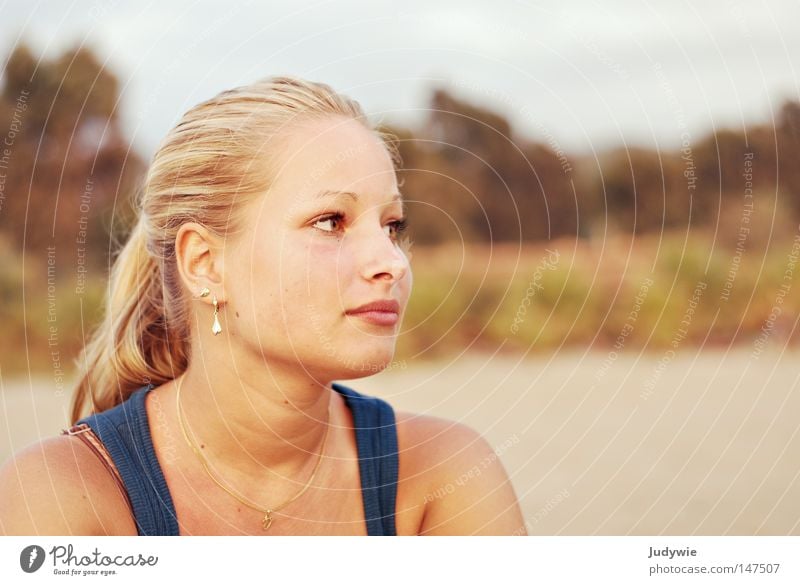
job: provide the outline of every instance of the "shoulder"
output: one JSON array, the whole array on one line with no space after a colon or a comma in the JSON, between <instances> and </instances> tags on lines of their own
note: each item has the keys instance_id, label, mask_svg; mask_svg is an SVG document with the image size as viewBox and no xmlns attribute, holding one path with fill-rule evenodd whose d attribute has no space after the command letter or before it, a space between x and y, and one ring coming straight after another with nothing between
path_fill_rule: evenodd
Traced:
<instances>
[{"instance_id":1,"label":"shoulder","mask_svg":"<svg viewBox=\"0 0 800 585\"><path fill-rule=\"evenodd\" d=\"M30 445L13 456L0 467L0 532L7 535L85 535L130 534L131 525L136 535L135 525L127 513L129 506L111 474L94 452L78 436L58 435Z\"/></svg>"},{"instance_id":2,"label":"shoulder","mask_svg":"<svg viewBox=\"0 0 800 585\"><path fill-rule=\"evenodd\" d=\"M406 411L396 411L395 413L399 444L401 448L418 450L420 457L424 455L427 463L443 463L465 452L480 451L490 448L488 442L473 428L461 422L425 414L419 414Z\"/></svg>"},{"instance_id":3,"label":"shoulder","mask_svg":"<svg viewBox=\"0 0 800 585\"><path fill-rule=\"evenodd\" d=\"M401 411L396 411L396 418L400 458L406 460L406 471L420 479L419 483L425 508L420 534L525 534L524 524L515 492L500 458L500 454L477 430L466 424L444 418Z\"/></svg>"}]
</instances>

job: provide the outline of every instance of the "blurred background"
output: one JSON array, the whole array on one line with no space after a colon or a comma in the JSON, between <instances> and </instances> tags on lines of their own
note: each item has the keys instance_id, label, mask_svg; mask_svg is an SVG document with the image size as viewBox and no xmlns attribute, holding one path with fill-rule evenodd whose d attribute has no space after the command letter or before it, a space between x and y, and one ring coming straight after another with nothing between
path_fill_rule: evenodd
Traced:
<instances>
[{"instance_id":1,"label":"blurred background","mask_svg":"<svg viewBox=\"0 0 800 585\"><path fill-rule=\"evenodd\" d=\"M325 82L360 101L376 124L397 134L404 163L400 175L409 213L414 289L394 362L385 372L349 384L390 401L395 407L460 420L481 431L495 447L513 480L531 534L800 534L800 366L800 84L800 6L795 2L646 3L641 1L507 2L236 2L13 2L0 6L0 315L3 333L0 337L0 459L66 426L78 352L100 316L109 263L132 223L131 197L160 141L187 108L225 89L281 72Z\"/></svg>"}]
</instances>

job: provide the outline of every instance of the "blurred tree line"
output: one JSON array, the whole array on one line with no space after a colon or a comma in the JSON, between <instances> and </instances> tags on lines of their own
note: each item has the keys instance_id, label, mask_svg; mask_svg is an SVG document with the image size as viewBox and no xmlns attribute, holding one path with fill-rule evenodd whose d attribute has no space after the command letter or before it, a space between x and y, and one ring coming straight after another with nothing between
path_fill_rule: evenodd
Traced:
<instances>
[{"instance_id":1,"label":"blurred tree line","mask_svg":"<svg viewBox=\"0 0 800 585\"><path fill-rule=\"evenodd\" d=\"M0 282L0 314L7 333L0 340L1 367L5 370L35 368L48 364L55 371L66 370L83 343L82 331L88 332L95 323L107 269L112 221L120 223L114 228L115 239L131 220L129 198L145 170L144 162L133 152L120 124L119 81L87 47L71 48L51 60L36 56L27 45L18 44L9 55L0 82L0 257L3 267ZM23 351L27 352L27 364L21 361Z\"/></svg>"},{"instance_id":2,"label":"blurred tree line","mask_svg":"<svg viewBox=\"0 0 800 585\"><path fill-rule=\"evenodd\" d=\"M6 167L5 194L0 225L4 239L19 251L39 255L49 246L54 245L67 256L69 247L74 253L84 230L89 260L95 264L105 259L112 211L115 204L124 203L144 169L143 161L130 148L119 121L119 84L117 79L87 47L76 47L51 60L39 59L26 45L20 44L13 50L3 71L0 95L0 129L12 133Z\"/></svg>"},{"instance_id":3,"label":"blurred tree line","mask_svg":"<svg viewBox=\"0 0 800 585\"><path fill-rule=\"evenodd\" d=\"M508 241L545 241L566 236L586 237L607 231L641 234L693 227L714 227L729 215L739 216L746 187L757 194L779 220L796 226L800 218L800 166L796 161L800 148L800 102L785 102L774 126L751 126L741 131L722 129L672 152L625 147L601 153L596 160L588 157L564 160L564 155L541 143L531 143L517 136L504 116L465 101L440 89L433 94L425 135L415 136L401 129L393 130L401 137L406 196L421 203L410 206L414 240L421 243L437 243L461 237L471 242Z\"/></svg>"},{"instance_id":4,"label":"blurred tree line","mask_svg":"<svg viewBox=\"0 0 800 585\"><path fill-rule=\"evenodd\" d=\"M587 237L607 228L636 234L697 226L715 226L729 204L740 207L744 185L745 156L751 153L753 188L763 193L778 193L780 217L800 218L800 167L795 160L800 148L800 102L785 102L774 126L753 126L741 131L720 130L683 149L670 152L625 147L600 154L597 160L559 155L546 144L522 140L502 115L463 100L440 88L433 92L423 132L413 135L403 128L388 128L400 137L403 189L410 202L412 238L423 245L463 238L469 242L512 241L544 241L565 236ZM0 232L19 251L40 253L47 244L73 245L82 219L81 205L90 190L88 242L93 261L106 260L112 216L125 211L128 199L144 171L144 163L131 148L119 124L119 82L90 50L81 46L49 61L36 58L24 44L12 52L2 76L0 115L6 129L18 118L6 170Z\"/></svg>"},{"instance_id":5,"label":"blurred tree line","mask_svg":"<svg viewBox=\"0 0 800 585\"><path fill-rule=\"evenodd\" d=\"M757 194L760 209L769 211L763 220L767 240L782 231L795 231L800 218L800 167L795 160L800 150L800 102L785 102L774 125L754 125L742 130L719 130L671 152L619 147L594 157L575 157L552 149L547 143L525 141L502 114L486 109L440 88L432 90L427 119L416 134L404 128L386 128L397 135L404 164L399 176L408 203L411 239L422 245L465 240L472 244L495 242L546 242L560 238L599 239L610 233L657 234L665 230L708 229L724 245L735 244L735 228L740 222L745 188ZM73 293L83 264L89 271L88 309L97 310L110 253L131 222L130 201L146 170L144 161L132 150L120 122L120 90L117 78L89 48L77 46L50 60L38 57L23 43L10 54L0 80L0 256L3 264L1 317L13 330L0 345L0 352L26 339L31 343L48 337L47 308L48 248L57 258L54 271L60 280L60 344L71 351L83 341L79 332L89 328L81 299ZM37 294L36 300L22 299L21 292L26 286ZM26 325L20 320L21 308L29 310Z\"/></svg>"}]
</instances>

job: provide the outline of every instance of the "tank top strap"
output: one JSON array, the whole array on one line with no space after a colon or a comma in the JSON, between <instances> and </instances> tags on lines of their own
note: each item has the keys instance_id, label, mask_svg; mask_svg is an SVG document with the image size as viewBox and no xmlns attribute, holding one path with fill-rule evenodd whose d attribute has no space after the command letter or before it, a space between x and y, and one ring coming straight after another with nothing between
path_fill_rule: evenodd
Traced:
<instances>
[{"instance_id":1,"label":"tank top strap","mask_svg":"<svg viewBox=\"0 0 800 585\"><path fill-rule=\"evenodd\" d=\"M77 425L87 424L103 444L123 481L133 512L139 535L180 535L174 504L154 449L145 404L146 395L155 387L151 384L134 391L126 401L106 411L85 417L75 423ZM379 398L362 394L344 385L333 383L333 388L342 395L353 416L355 436L358 452L363 504L368 536L396 535L395 515L398 474L398 446L395 416L391 405Z\"/></svg>"},{"instance_id":2,"label":"tank top strap","mask_svg":"<svg viewBox=\"0 0 800 585\"><path fill-rule=\"evenodd\" d=\"M396 535L395 514L398 477L399 472L397 431L394 411L390 404L377 397L365 395L339 383L333 383L332 387L343 396L352 413L359 460L363 502L368 535L372 536L387 535Z\"/></svg>"},{"instance_id":3,"label":"tank top strap","mask_svg":"<svg viewBox=\"0 0 800 585\"><path fill-rule=\"evenodd\" d=\"M132 508L139 535L179 535L179 530L175 508L153 446L145 405L146 394L155 387L150 384L133 392L127 400L111 409L85 417L75 424L86 423L107 449L125 485Z\"/></svg>"}]
</instances>

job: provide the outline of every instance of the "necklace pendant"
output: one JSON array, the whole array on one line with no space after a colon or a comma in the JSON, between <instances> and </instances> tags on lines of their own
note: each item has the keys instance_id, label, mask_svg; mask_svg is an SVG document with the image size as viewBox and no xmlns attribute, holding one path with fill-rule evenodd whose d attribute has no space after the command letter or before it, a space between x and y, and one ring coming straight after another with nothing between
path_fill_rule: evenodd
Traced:
<instances>
[{"instance_id":1,"label":"necklace pendant","mask_svg":"<svg viewBox=\"0 0 800 585\"><path fill-rule=\"evenodd\" d=\"M271 510L267 510L265 515L262 521L262 525L263 531L267 531L270 527L273 521L272 514Z\"/></svg>"}]
</instances>

